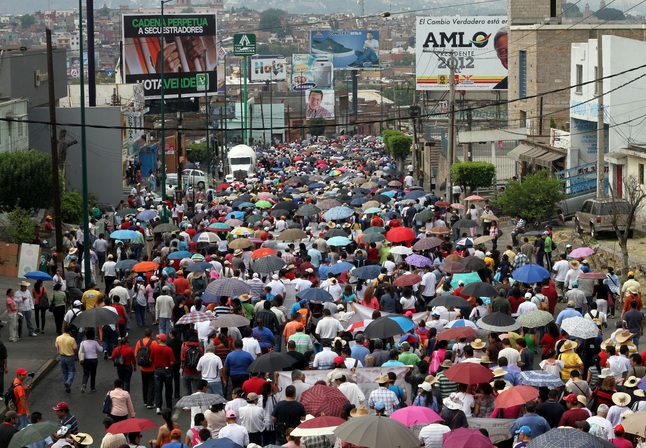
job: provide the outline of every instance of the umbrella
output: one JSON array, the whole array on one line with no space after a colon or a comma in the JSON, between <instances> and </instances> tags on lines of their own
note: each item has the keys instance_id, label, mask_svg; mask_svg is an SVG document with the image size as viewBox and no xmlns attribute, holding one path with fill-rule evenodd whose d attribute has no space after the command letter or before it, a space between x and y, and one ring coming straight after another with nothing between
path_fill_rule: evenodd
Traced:
<instances>
[{"instance_id":1,"label":"umbrella","mask_svg":"<svg viewBox=\"0 0 646 448\"><path fill-rule=\"evenodd\" d=\"M430 408L421 406L409 406L397 410L390 415L390 418L398 421L404 425L410 427L416 425L424 425L443 420L440 416Z\"/></svg>"},{"instance_id":2,"label":"umbrella","mask_svg":"<svg viewBox=\"0 0 646 448\"><path fill-rule=\"evenodd\" d=\"M507 332L519 329L521 325L513 318L505 313L497 312L493 312L481 318L477 322L477 326L482 329L495 332Z\"/></svg>"},{"instance_id":3,"label":"umbrella","mask_svg":"<svg viewBox=\"0 0 646 448\"><path fill-rule=\"evenodd\" d=\"M555 320L552 314L546 311L540 310L534 310L518 316L517 321L521 327L532 328L537 328L542 327Z\"/></svg>"},{"instance_id":4,"label":"umbrella","mask_svg":"<svg viewBox=\"0 0 646 448\"><path fill-rule=\"evenodd\" d=\"M261 248L252 252L251 255L252 259L257 259L272 255L274 255L278 252L270 248Z\"/></svg>"},{"instance_id":5,"label":"umbrella","mask_svg":"<svg viewBox=\"0 0 646 448\"><path fill-rule=\"evenodd\" d=\"M249 365L248 370L250 372L271 372L271 373L289 368L297 361L294 358L286 353L276 352L269 352L257 358Z\"/></svg>"},{"instance_id":6,"label":"umbrella","mask_svg":"<svg viewBox=\"0 0 646 448\"><path fill-rule=\"evenodd\" d=\"M416 238L415 232L411 229L406 227L395 227L388 231L385 236L388 241L396 243L412 241Z\"/></svg>"},{"instance_id":7,"label":"umbrella","mask_svg":"<svg viewBox=\"0 0 646 448\"><path fill-rule=\"evenodd\" d=\"M228 296L226 297L238 296L244 294L248 294L251 290L250 285L240 279L234 278L221 278L208 284L205 292L218 296Z\"/></svg>"},{"instance_id":8,"label":"umbrella","mask_svg":"<svg viewBox=\"0 0 646 448\"><path fill-rule=\"evenodd\" d=\"M162 223L153 228L153 232L156 233L172 232L178 230L179 230L179 228L173 224L169 223Z\"/></svg>"},{"instance_id":9,"label":"umbrella","mask_svg":"<svg viewBox=\"0 0 646 448\"><path fill-rule=\"evenodd\" d=\"M542 282L546 278L550 278L550 273L546 269L539 265L531 263L523 266L513 271L512 276L514 279L524 283L531 284L531 283Z\"/></svg>"},{"instance_id":10,"label":"umbrella","mask_svg":"<svg viewBox=\"0 0 646 448\"><path fill-rule=\"evenodd\" d=\"M555 428L531 440L527 446L527 448L616 448L614 444L597 437L591 434L572 428L560 427L562 428Z\"/></svg>"},{"instance_id":11,"label":"umbrella","mask_svg":"<svg viewBox=\"0 0 646 448\"><path fill-rule=\"evenodd\" d=\"M366 229L363 233L366 234L378 233L383 234L385 233L385 228L376 226L374 226Z\"/></svg>"},{"instance_id":12,"label":"umbrella","mask_svg":"<svg viewBox=\"0 0 646 448\"><path fill-rule=\"evenodd\" d=\"M571 258L582 258L587 257L594 254L595 252L592 248L586 247L580 247L573 250L572 251L568 256Z\"/></svg>"},{"instance_id":13,"label":"umbrella","mask_svg":"<svg viewBox=\"0 0 646 448\"><path fill-rule=\"evenodd\" d=\"M425 191L421 190L413 190L404 196L404 199L409 199L416 200L428 194Z\"/></svg>"},{"instance_id":14,"label":"umbrella","mask_svg":"<svg viewBox=\"0 0 646 448\"><path fill-rule=\"evenodd\" d=\"M132 433L136 433L145 431L149 429L156 428L158 427L157 423L151 420L142 418L131 418L114 423L108 428L108 432L112 434Z\"/></svg>"},{"instance_id":15,"label":"umbrella","mask_svg":"<svg viewBox=\"0 0 646 448\"><path fill-rule=\"evenodd\" d=\"M459 281L462 280L466 286L467 285L476 282L480 282L481 280L480 276L475 272L469 273L457 273L452 275L451 280L451 286L456 290L459 286Z\"/></svg>"},{"instance_id":16,"label":"umbrella","mask_svg":"<svg viewBox=\"0 0 646 448\"><path fill-rule=\"evenodd\" d=\"M307 413L316 416L322 415L340 417L343 410L343 406L350 402L340 390L334 387L330 387L323 385L315 385L302 393L300 402L304 405Z\"/></svg>"},{"instance_id":17,"label":"umbrella","mask_svg":"<svg viewBox=\"0 0 646 448\"><path fill-rule=\"evenodd\" d=\"M463 298L458 296L450 295L441 296L437 297L430 302L430 307L443 306L447 308L452 307L463 307L467 305L470 306L468 302Z\"/></svg>"},{"instance_id":18,"label":"umbrella","mask_svg":"<svg viewBox=\"0 0 646 448\"><path fill-rule=\"evenodd\" d=\"M489 235L484 235L474 239L474 243L476 244L480 244L485 243L494 239L495 238Z\"/></svg>"},{"instance_id":19,"label":"umbrella","mask_svg":"<svg viewBox=\"0 0 646 448\"><path fill-rule=\"evenodd\" d=\"M572 317L564 319L561 325L561 329L567 332L572 337L584 339L596 338L599 334L599 329L594 321L580 317Z\"/></svg>"},{"instance_id":20,"label":"umbrella","mask_svg":"<svg viewBox=\"0 0 646 448\"><path fill-rule=\"evenodd\" d=\"M467 271L477 271L486 267L486 263L478 257L471 256L464 258L460 261L465 267Z\"/></svg>"},{"instance_id":21,"label":"umbrella","mask_svg":"<svg viewBox=\"0 0 646 448\"><path fill-rule=\"evenodd\" d=\"M426 237L428 238L423 238L416 242L413 246L413 250L429 250L439 246L444 242L440 238L432 237Z\"/></svg>"},{"instance_id":22,"label":"umbrella","mask_svg":"<svg viewBox=\"0 0 646 448\"><path fill-rule=\"evenodd\" d=\"M491 370L479 364L473 363L460 363L451 367L444 372L444 375L450 380L458 383L470 385L472 384L489 383L493 378L493 374Z\"/></svg>"},{"instance_id":23,"label":"umbrella","mask_svg":"<svg viewBox=\"0 0 646 448\"><path fill-rule=\"evenodd\" d=\"M394 447L401 448L419 448L420 442L411 429L405 426L398 421L387 417L379 416L364 416L357 418L353 418L336 428L334 432L337 438L349 443L359 446L369 448Z\"/></svg>"},{"instance_id":24,"label":"umbrella","mask_svg":"<svg viewBox=\"0 0 646 448\"><path fill-rule=\"evenodd\" d=\"M452 274L454 273L458 273L465 272L466 268L463 264L457 261L452 261L454 262L446 262L442 265L439 267L441 271Z\"/></svg>"},{"instance_id":25,"label":"umbrella","mask_svg":"<svg viewBox=\"0 0 646 448\"><path fill-rule=\"evenodd\" d=\"M266 200L261 200L254 203L255 207L262 209L271 208L272 206L271 202L270 202Z\"/></svg>"},{"instance_id":26,"label":"umbrella","mask_svg":"<svg viewBox=\"0 0 646 448\"><path fill-rule=\"evenodd\" d=\"M371 207L369 208L364 210L364 213L369 214L377 214L382 212L382 209L378 207Z\"/></svg>"},{"instance_id":27,"label":"umbrella","mask_svg":"<svg viewBox=\"0 0 646 448\"><path fill-rule=\"evenodd\" d=\"M412 254L405 258L404 260L408 265L418 267L432 266L433 262L428 258L421 255L416 254Z\"/></svg>"},{"instance_id":28,"label":"umbrella","mask_svg":"<svg viewBox=\"0 0 646 448\"><path fill-rule=\"evenodd\" d=\"M213 269L213 267L210 263L203 261L199 261L183 269L185 273L186 272L205 272L206 270Z\"/></svg>"},{"instance_id":29,"label":"umbrella","mask_svg":"<svg viewBox=\"0 0 646 448\"><path fill-rule=\"evenodd\" d=\"M110 238L113 239L128 240L133 239L141 235L139 232L130 230L116 230L118 231L114 231L110 234Z\"/></svg>"},{"instance_id":30,"label":"umbrella","mask_svg":"<svg viewBox=\"0 0 646 448\"><path fill-rule=\"evenodd\" d=\"M372 319L362 319L351 324L346 330L347 331L351 333L360 332L364 332L366 327L374 320Z\"/></svg>"},{"instance_id":31,"label":"umbrella","mask_svg":"<svg viewBox=\"0 0 646 448\"><path fill-rule=\"evenodd\" d=\"M582 274L577 278L582 279L593 279L597 280L601 279L602 280L606 278L606 274L599 272L587 272Z\"/></svg>"},{"instance_id":32,"label":"umbrella","mask_svg":"<svg viewBox=\"0 0 646 448\"><path fill-rule=\"evenodd\" d=\"M245 223L241 220L237 219L229 219L225 221L225 225L226 224L231 227L238 227L243 225Z\"/></svg>"},{"instance_id":33,"label":"umbrella","mask_svg":"<svg viewBox=\"0 0 646 448\"><path fill-rule=\"evenodd\" d=\"M123 217L127 215L134 215L138 212L135 209L131 208L126 208L119 210L117 213L118 216Z\"/></svg>"},{"instance_id":34,"label":"umbrella","mask_svg":"<svg viewBox=\"0 0 646 448\"><path fill-rule=\"evenodd\" d=\"M225 398L218 394L202 393L193 393L193 394L185 396L178 400L175 406L177 408L204 407L209 407L215 404L224 404L227 402Z\"/></svg>"},{"instance_id":35,"label":"umbrella","mask_svg":"<svg viewBox=\"0 0 646 448\"><path fill-rule=\"evenodd\" d=\"M491 213L484 213L481 215L481 219L483 219L491 221L498 221L500 220L498 217Z\"/></svg>"},{"instance_id":36,"label":"umbrella","mask_svg":"<svg viewBox=\"0 0 646 448\"><path fill-rule=\"evenodd\" d=\"M344 236L337 236L330 238L327 242L328 245L342 247L351 244L351 240L348 238Z\"/></svg>"},{"instance_id":37,"label":"umbrella","mask_svg":"<svg viewBox=\"0 0 646 448\"><path fill-rule=\"evenodd\" d=\"M464 237L466 238L461 238L456 241L455 244L458 245L465 246L469 245L473 245L474 243L473 239L468 237Z\"/></svg>"},{"instance_id":38,"label":"umbrella","mask_svg":"<svg viewBox=\"0 0 646 448\"><path fill-rule=\"evenodd\" d=\"M476 221L469 219L460 219L452 225L452 227L463 228L469 228L478 227L478 223Z\"/></svg>"},{"instance_id":39,"label":"umbrella","mask_svg":"<svg viewBox=\"0 0 646 448\"><path fill-rule=\"evenodd\" d=\"M121 318L117 313L105 308L93 308L82 312L75 318L74 324L78 327L90 327L94 328L101 327L104 325L110 325L118 323Z\"/></svg>"},{"instance_id":40,"label":"umbrella","mask_svg":"<svg viewBox=\"0 0 646 448\"><path fill-rule=\"evenodd\" d=\"M340 229L335 228L330 230L325 233L325 238L329 239L335 237L339 236L344 237L348 237L348 232L344 231L346 230Z\"/></svg>"},{"instance_id":41,"label":"umbrella","mask_svg":"<svg viewBox=\"0 0 646 448\"><path fill-rule=\"evenodd\" d=\"M240 327L249 325L249 320L243 316L236 314L224 314L218 316L212 320L210 326L214 328L229 327Z\"/></svg>"},{"instance_id":42,"label":"umbrella","mask_svg":"<svg viewBox=\"0 0 646 448\"><path fill-rule=\"evenodd\" d=\"M158 215L156 211L152 210L144 210L136 215L136 218L141 221L149 221L155 219Z\"/></svg>"},{"instance_id":43,"label":"umbrella","mask_svg":"<svg viewBox=\"0 0 646 448\"><path fill-rule=\"evenodd\" d=\"M327 199L320 201L315 205L322 210L329 210L335 207L341 206L342 204L338 201L335 199Z\"/></svg>"},{"instance_id":44,"label":"umbrella","mask_svg":"<svg viewBox=\"0 0 646 448\"><path fill-rule=\"evenodd\" d=\"M252 214L254 215L251 215L246 218L246 222L250 224L254 224L263 219L262 215L256 214Z\"/></svg>"},{"instance_id":45,"label":"umbrella","mask_svg":"<svg viewBox=\"0 0 646 448\"><path fill-rule=\"evenodd\" d=\"M478 201L482 201L485 199L480 196L476 195L471 195L465 198L466 201L472 201L476 202Z\"/></svg>"},{"instance_id":46,"label":"umbrella","mask_svg":"<svg viewBox=\"0 0 646 448\"><path fill-rule=\"evenodd\" d=\"M327 221L331 221L344 219L349 217L354 214L354 210L348 207L344 206L337 206L330 209L323 214L323 218Z\"/></svg>"},{"instance_id":47,"label":"umbrella","mask_svg":"<svg viewBox=\"0 0 646 448\"><path fill-rule=\"evenodd\" d=\"M624 419L621 423L623 426L626 433L637 435L641 437L644 437L645 424L646 420L646 411L639 411L630 415Z\"/></svg>"},{"instance_id":48,"label":"umbrella","mask_svg":"<svg viewBox=\"0 0 646 448\"><path fill-rule=\"evenodd\" d=\"M413 253L412 249L404 246L396 246L389 249L390 253L398 255L410 255Z\"/></svg>"},{"instance_id":49,"label":"umbrella","mask_svg":"<svg viewBox=\"0 0 646 448\"><path fill-rule=\"evenodd\" d=\"M450 321L449 323L445 325L445 329L457 328L464 327L469 327L475 330L479 330L478 329L477 325L473 322L469 320L465 319L458 319L456 320Z\"/></svg>"},{"instance_id":50,"label":"umbrella","mask_svg":"<svg viewBox=\"0 0 646 448\"><path fill-rule=\"evenodd\" d=\"M436 226L438 227L433 227L429 230L426 231L429 232L427 233L440 235L445 234L449 234L451 231L448 227L444 226Z\"/></svg>"},{"instance_id":51,"label":"umbrella","mask_svg":"<svg viewBox=\"0 0 646 448\"><path fill-rule=\"evenodd\" d=\"M330 272L336 275L337 275L354 268L355 267L352 263L346 262L338 262L332 266L329 270L328 272Z\"/></svg>"},{"instance_id":52,"label":"umbrella","mask_svg":"<svg viewBox=\"0 0 646 448\"><path fill-rule=\"evenodd\" d=\"M130 269L137 264L137 260L129 259L125 260L122 260L116 263L115 268L115 269L119 270L123 270Z\"/></svg>"},{"instance_id":53,"label":"umbrella","mask_svg":"<svg viewBox=\"0 0 646 448\"><path fill-rule=\"evenodd\" d=\"M443 435L442 447L461 448L492 448L493 444L491 440L480 432L478 429L471 429L462 427L451 431Z\"/></svg>"},{"instance_id":54,"label":"umbrella","mask_svg":"<svg viewBox=\"0 0 646 448\"><path fill-rule=\"evenodd\" d=\"M176 252L171 252L166 258L170 260L180 259L180 260L184 258L189 258L193 255L191 252L187 251L174 251Z\"/></svg>"},{"instance_id":55,"label":"umbrella","mask_svg":"<svg viewBox=\"0 0 646 448\"><path fill-rule=\"evenodd\" d=\"M365 243L377 242L381 242L385 240L385 236L384 235L380 233L375 232L374 233L370 233L368 234L364 233L361 237L361 241Z\"/></svg>"},{"instance_id":56,"label":"umbrella","mask_svg":"<svg viewBox=\"0 0 646 448\"><path fill-rule=\"evenodd\" d=\"M494 404L496 408L507 408L519 405L523 405L529 401L538 397L538 389L532 386L524 385L516 385L502 392L495 400Z\"/></svg>"},{"instance_id":57,"label":"umbrella","mask_svg":"<svg viewBox=\"0 0 646 448\"><path fill-rule=\"evenodd\" d=\"M347 421L339 417L327 416L321 416L306 420L292 431L291 435L296 437L326 435L333 435L333 430L337 427Z\"/></svg>"},{"instance_id":58,"label":"umbrella","mask_svg":"<svg viewBox=\"0 0 646 448\"><path fill-rule=\"evenodd\" d=\"M232 249L245 249L254 246L254 242L247 238L238 238L228 243L228 247Z\"/></svg>"},{"instance_id":59,"label":"umbrella","mask_svg":"<svg viewBox=\"0 0 646 448\"><path fill-rule=\"evenodd\" d=\"M458 203L453 203L449 206L454 209L458 209L465 210L466 208L466 206L462 204Z\"/></svg>"},{"instance_id":60,"label":"umbrella","mask_svg":"<svg viewBox=\"0 0 646 448\"><path fill-rule=\"evenodd\" d=\"M131 267L131 271L141 273L153 271L159 268L159 264L155 262L149 261L143 261L145 262L140 262Z\"/></svg>"},{"instance_id":61,"label":"umbrella","mask_svg":"<svg viewBox=\"0 0 646 448\"><path fill-rule=\"evenodd\" d=\"M177 320L176 325L187 324L194 324L200 322L204 322L212 320L214 318L212 314L207 314L206 312L192 311L192 312L185 314L179 319Z\"/></svg>"},{"instance_id":62,"label":"umbrella","mask_svg":"<svg viewBox=\"0 0 646 448\"><path fill-rule=\"evenodd\" d=\"M277 238L277 240L282 241L295 241L300 240L307 237L306 233L300 229L291 228L293 229L288 229L281 232Z\"/></svg>"},{"instance_id":63,"label":"umbrella","mask_svg":"<svg viewBox=\"0 0 646 448\"><path fill-rule=\"evenodd\" d=\"M46 281L53 281L53 279L50 275L45 272L39 271L32 271L24 274L23 277L24 277L28 279Z\"/></svg>"},{"instance_id":64,"label":"umbrella","mask_svg":"<svg viewBox=\"0 0 646 448\"><path fill-rule=\"evenodd\" d=\"M381 272L381 266L377 265L370 265L364 266L356 269L352 272L352 276L353 276L359 279L369 280L377 278Z\"/></svg>"},{"instance_id":65,"label":"umbrella","mask_svg":"<svg viewBox=\"0 0 646 448\"><path fill-rule=\"evenodd\" d=\"M298 204L292 201L284 201L279 203L274 206L274 209L279 209L284 210L290 212L295 210L298 208Z\"/></svg>"},{"instance_id":66,"label":"umbrella","mask_svg":"<svg viewBox=\"0 0 646 448\"><path fill-rule=\"evenodd\" d=\"M12 436L8 448L20 448L45 439L55 433L60 429L61 425L58 423L47 421L43 421L43 422L32 424Z\"/></svg>"},{"instance_id":67,"label":"umbrella","mask_svg":"<svg viewBox=\"0 0 646 448\"><path fill-rule=\"evenodd\" d=\"M519 384L540 387L558 387L563 386L563 383L559 377L543 370L531 370L527 371L521 371L517 376Z\"/></svg>"},{"instance_id":68,"label":"umbrella","mask_svg":"<svg viewBox=\"0 0 646 448\"><path fill-rule=\"evenodd\" d=\"M228 232L232 230L230 226L225 223L219 222L218 222L210 224L207 228L207 230L213 231Z\"/></svg>"},{"instance_id":69,"label":"umbrella","mask_svg":"<svg viewBox=\"0 0 646 448\"><path fill-rule=\"evenodd\" d=\"M444 330L438 334L437 339L449 341L454 340L458 340L462 338L475 339L476 335L476 330L470 327L457 327Z\"/></svg>"},{"instance_id":70,"label":"umbrella","mask_svg":"<svg viewBox=\"0 0 646 448\"><path fill-rule=\"evenodd\" d=\"M295 214L298 216L313 216L317 215L321 213L321 209L318 207L312 204L304 204L298 208Z\"/></svg>"},{"instance_id":71,"label":"umbrella","mask_svg":"<svg viewBox=\"0 0 646 448\"><path fill-rule=\"evenodd\" d=\"M259 259L254 262L253 267L254 271L260 273L268 274L281 269L286 266L286 262L281 258L274 255L270 255Z\"/></svg>"},{"instance_id":72,"label":"umbrella","mask_svg":"<svg viewBox=\"0 0 646 448\"><path fill-rule=\"evenodd\" d=\"M323 289L317 288L308 288L304 290L297 293L296 296L300 299L302 299L314 302L330 302L334 301L333 296L327 291Z\"/></svg>"},{"instance_id":73,"label":"umbrella","mask_svg":"<svg viewBox=\"0 0 646 448\"><path fill-rule=\"evenodd\" d=\"M249 236L253 235L253 231L248 228L244 227L240 227L235 229L230 233L237 236Z\"/></svg>"},{"instance_id":74,"label":"umbrella","mask_svg":"<svg viewBox=\"0 0 646 448\"><path fill-rule=\"evenodd\" d=\"M406 274L394 280L393 285L399 287L412 286L422 281L422 277L417 274Z\"/></svg>"},{"instance_id":75,"label":"umbrella","mask_svg":"<svg viewBox=\"0 0 646 448\"><path fill-rule=\"evenodd\" d=\"M430 220L433 218L434 214L431 210L427 209L426 209L419 212L415 215L415 219L416 221L425 222Z\"/></svg>"},{"instance_id":76,"label":"umbrella","mask_svg":"<svg viewBox=\"0 0 646 448\"><path fill-rule=\"evenodd\" d=\"M216 243L220 241L220 239L216 234L208 232L201 232L200 234L195 237L194 241L200 243Z\"/></svg>"},{"instance_id":77,"label":"umbrella","mask_svg":"<svg viewBox=\"0 0 646 448\"><path fill-rule=\"evenodd\" d=\"M477 297L495 297L498 295L498 291L491 284L482 282L475 282L465 286L461 292L461 295Z\"/></svg>"},{"instance_id":78,"label":"umbrella","mask_svg":"<svg viewBox=\"0 0 646 448\"><path fill-rule=\"evenodd\" d=\"M385 316L377 319L372 322L366 327L365 336L369 339L378 338L385 339L392 336L405 333L416 327L413 321L402 316Z\"/></svg>"}]
</instances>

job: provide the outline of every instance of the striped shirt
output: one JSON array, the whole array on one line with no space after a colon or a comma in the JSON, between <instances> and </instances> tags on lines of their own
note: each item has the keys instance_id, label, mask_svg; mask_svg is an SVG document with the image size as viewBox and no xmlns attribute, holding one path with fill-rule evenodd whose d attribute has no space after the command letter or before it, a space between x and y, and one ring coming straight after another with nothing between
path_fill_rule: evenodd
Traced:
<instances>
[{"instance_id":1,"label":"striped shirt","mask_svg":"<svg viewBox=\"0 0 646 448\"><path fill-rule=\"evenodd\" d=\"M375 403L382 401L385 405L385 414L390 415L394 410L395 406L399 405L399 399L395 393L391 390L387 388L383 387L379 387L370 393L368 400L368 405L372 408L374 408Z\"/></svg>"},{"instance_id":2,"label":"striped shirt","mask_svg":"<svg viewBox=\"0 0 646 448\"><path fill-rule=\"evenodd\" d=\"M443 399L448 397L452 393L457 392L457 383L451 381L445 376L443 372L437 373L437 382Z\"/></svg>"},{"instance_id":3,"label":"striped shirt","mask_svg":"<svg viewBox=\"0 0 646 448\"><path fill-rule=\"evenodd\" d=\"M512 263L512 268L517 269L523 266L530 264L530 260L529 259L526 255L522 253L518 253L515 257L513 262Z\"/></svg>"}]
</instances>

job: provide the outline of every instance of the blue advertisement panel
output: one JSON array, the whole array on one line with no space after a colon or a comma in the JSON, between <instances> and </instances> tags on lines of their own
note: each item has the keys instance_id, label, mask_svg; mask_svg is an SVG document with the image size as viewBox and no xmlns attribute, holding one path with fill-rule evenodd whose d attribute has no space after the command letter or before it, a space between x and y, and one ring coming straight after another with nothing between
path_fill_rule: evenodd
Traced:
<instances>
[{"instance_id":1,"label":"blue advertisement panel","mask_svg":"<svg viewBox=\"0 0 646 448\"><path fill-rule=\"evenodd\" d=\"M333 56L334 68L339 69L370 68L379 68L379 31L373 30L316 30L311 31L310 48L311 53L317 55L324 54Z\"/></svg>"}]
</instances>

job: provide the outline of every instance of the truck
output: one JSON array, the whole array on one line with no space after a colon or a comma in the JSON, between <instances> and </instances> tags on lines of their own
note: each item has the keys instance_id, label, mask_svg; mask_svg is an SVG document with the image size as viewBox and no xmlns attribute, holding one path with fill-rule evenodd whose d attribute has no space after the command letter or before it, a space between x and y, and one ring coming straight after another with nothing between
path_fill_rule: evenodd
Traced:
<instances>
[{"instance_id":1,"label":"truck","mask_svg":"<svg viewBox=\"0 0 646 448\"><path fill-rule=\"evenodd\" d=\"M236 180L244 181L255 176L257 169L257 158L256 151L252 148L243 144L235 146L228 151L227 157L229 174L226 175L226 181L229 182Z\"/></svg>"}]
</instances>

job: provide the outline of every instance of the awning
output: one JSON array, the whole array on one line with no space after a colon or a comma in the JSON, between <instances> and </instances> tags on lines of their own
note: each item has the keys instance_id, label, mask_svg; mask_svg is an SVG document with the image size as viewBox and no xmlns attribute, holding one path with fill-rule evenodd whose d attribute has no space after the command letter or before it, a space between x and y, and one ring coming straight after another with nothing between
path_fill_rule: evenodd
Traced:
<instances>
[{"instance_id":1,"label":"awning","mask_svg":"<svg viewBox=\"0 0 646 448\"><path fill-rule=\"evenodd\" d=\"M508 157L519 162L524 162L534 164L548 168L552 168L552 163L560 159L565 158L565 154L561 154L557 152L521 143L518 146L508 153Z\"/></svg>"},{"instance_id":2,"label":"awning","mask_svg":"<svg viewBox=\"0 0 646 448\"><path fill-rule=\"evenodd\" d=\"M524 154L529 151L533 149L533 147L522 143L517 146L517 147L510 151L507 155L510 159L520 162L521 160L519 155Z\"/></svg>"}]
</instances>

